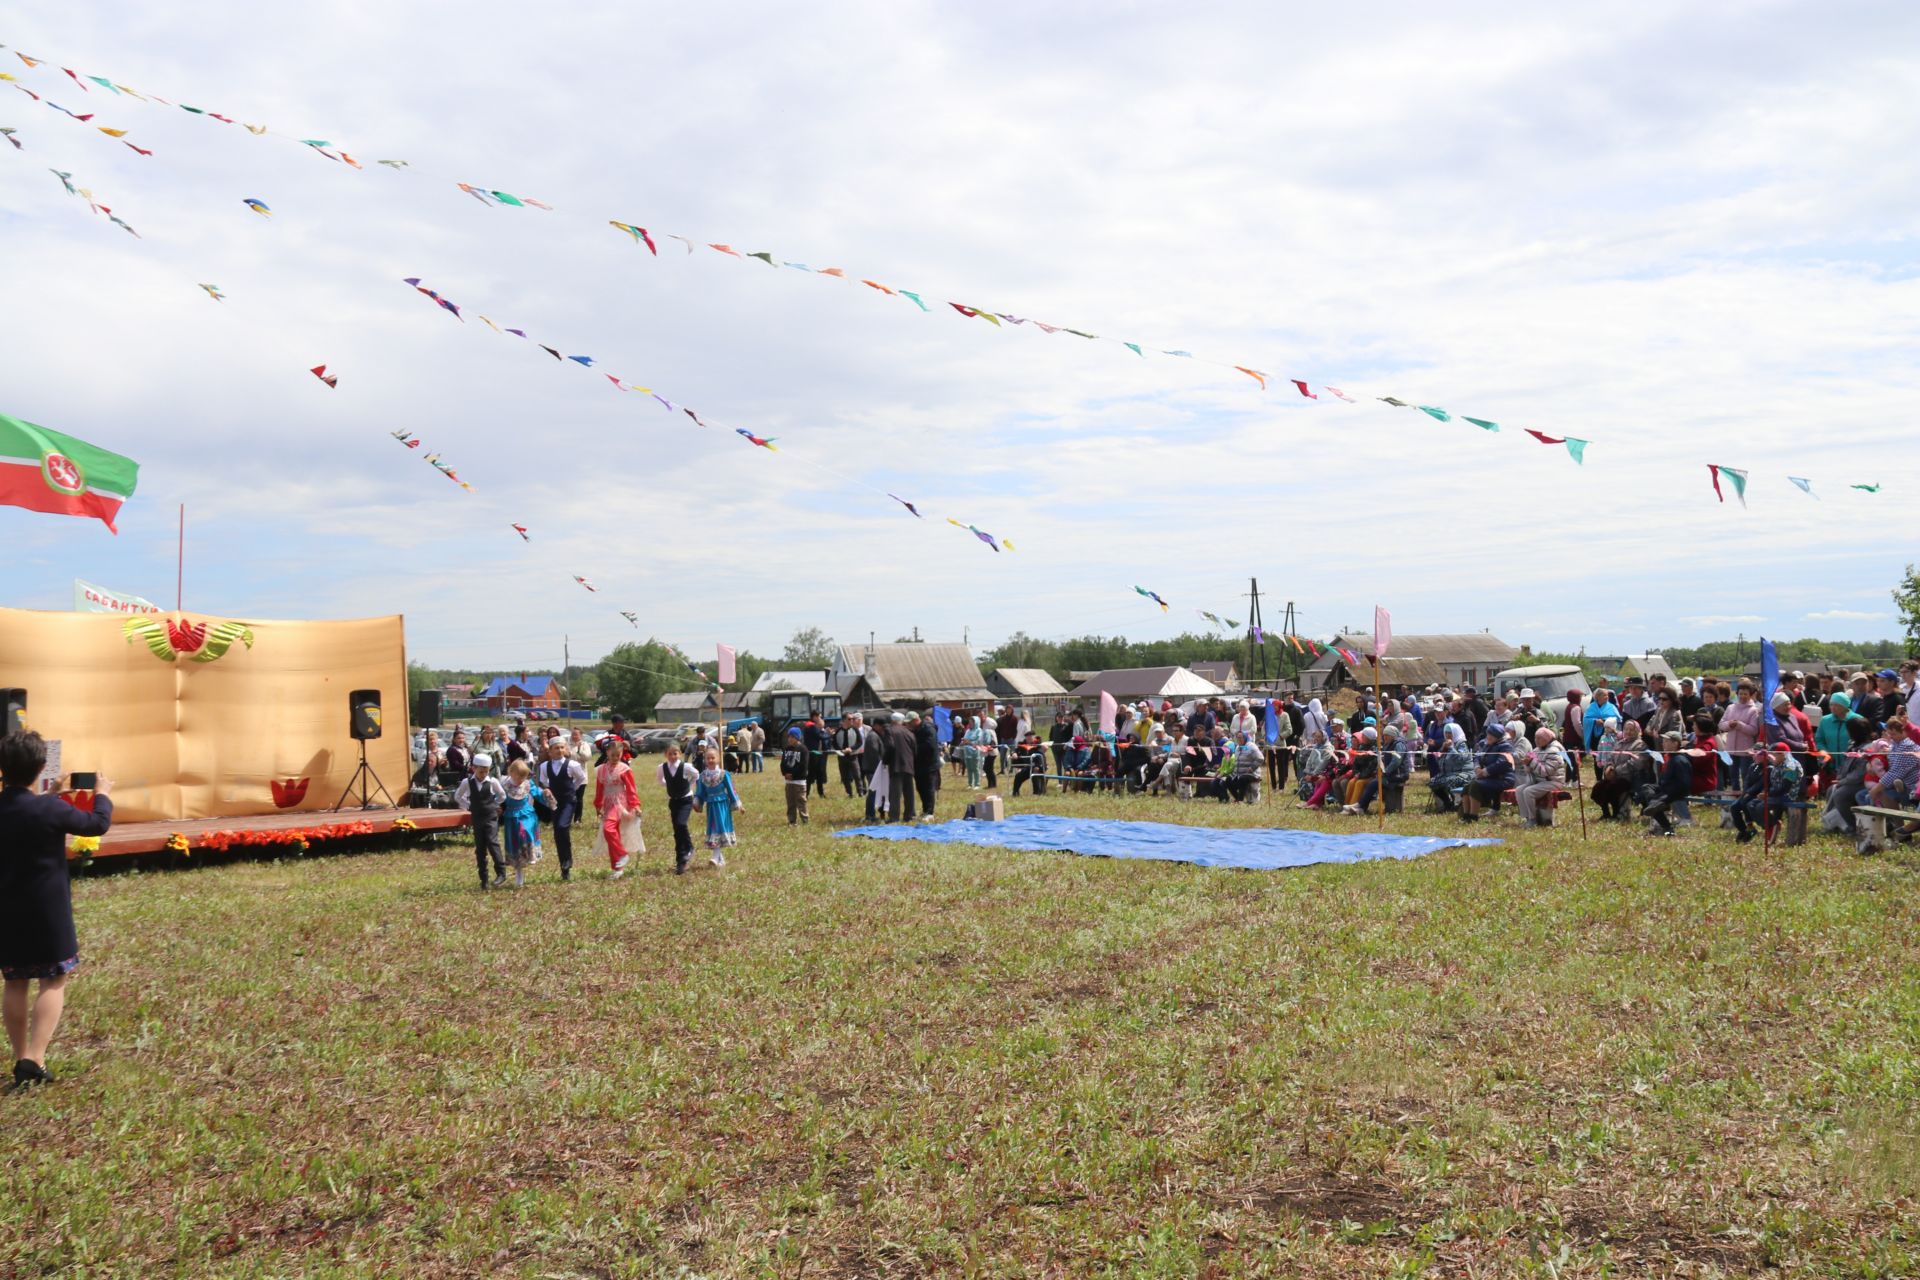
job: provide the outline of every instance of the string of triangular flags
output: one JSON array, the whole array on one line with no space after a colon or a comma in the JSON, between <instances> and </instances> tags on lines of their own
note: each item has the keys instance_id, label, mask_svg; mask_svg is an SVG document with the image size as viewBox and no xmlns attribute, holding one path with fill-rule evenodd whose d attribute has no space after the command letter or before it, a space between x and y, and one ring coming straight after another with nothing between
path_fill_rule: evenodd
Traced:
<instances>
[{"instance_id":1,"label":"string of triangular flags","mask_svg":"<svg viewBox=\"0 0 1920 1280\"><path fill-rule=\"evenodd\" d=\"M837 267L817 269L761 249L744 253L726 242L662 232L637 223L608 219L610 226L659 257L658 238L680 242L690 257L699 246L744 263L751 258L775 269L789 269L859 284L880 295L907 300L924 314L940 309L967 318L981 320L996 327L1030 325L1048 335L1062 333L1088 340L1115 342L1143 359L1150 349L1161 356L1191 360L1242 373L1266 389L1276 376L1244 363L1206 358L1182 348L1163 348L1134 341L1105 338L1086 329L1044 322L953 300L929 307L926 291L905 289ZM114 79L58 68L84 92L89 82L114 94L179 107L192 114L231 125L237 123L231 116L141 93ZM328 140L280 133L262 125L242 124L252 135L285 138L345 167L363 171L366 166ZM555 207L543 201L461 181L453 186L487 207L534 208L554 213ZM1458 419L1487 432L1500 432L1501 423L1387 395L1371 397L1390 406L1413 409L1443 423ZM1564 447L1575 464L1582 464L1590 440L1524 428L1521 432L1543 445ZM1284 377L1306 399L1320 401L1322 391L1350 405L1359 400L1341 388L1308 379ZM1726 501L1719 481L1724 475L1744 507L1746 471L1707 463L1718 499ZM14 51L24 66L41 70L53 66L48 60ZM407 160L388 159L375 163L396 172L413 168ZM1806 494L1813 497L1812 482L1803 477L1787 477ZM1855 483L1846 487L1872 493L1879 491L1879 483ZM126 130L92 126L120 142ZM258 212L271 217L271 211L256 199L247 201ZM92 118L58 108L84 125ZM967 526L960 525L992 546L992 540ZM15 84L39 101L41 95ZM112 220L131 231L118 217Z\"/></svg>"},{"instance_id":2,"label":"string of triangular flags","mask_svg":"<svg viewBox=\"0 0 1920 1280\"><path fill-rule=\"evenodd\" d=\"M1254 626L1252 630L1252 638L1256 644L1265 645L1270 634L1290 642L1297 652L1317 658L1321 652L1321 647L1311 640L1289 631L1271 632L1260 626ZM1195 609L1196 614L1216 628L1223 628L1228 631L1237 631L1240 627L1240 622L1203 609ZM1152 600L1164 614L1171 611L1172 604L1157 592L1135 584L1132 588L1137 595Z\"/></svg>"},{"instance_id":3,"label":"string of triangular flags","mask_svg":"<svg viewBox=\"0 0 1920 1280\"><path fill-rule=\"evenodd\" d=\"M1714 493L1721 504L1726 502L1726 493L1721 483L1723 479L1727 482L1726 487L1731 489L1740 506L1745 507L1747 486L1750 471L1721 464L1706 464ZM1814 491L1812 479L1789 475L1784 478L1804 494L1818 501L1821 496ZM1876 495L1881 491L1881 483L1851 483L1846 488Z\"/></svg>"},{"instance_id":4,"label":"string of triangular flags","mask_svg":"<svg viewBox=\"0 0 1920 1280\"><path fill-rule=\"evenodd\" d=\"M678 404L650 387L626 382L619 375L596 369L597 359L591 355L563 354L561 349L536 340L523 328L500 325L484 314L474 312L475 317L498 334L515 336L547 353L557 362L596 371L618 391L643 394L657 402L669 413L680 413L704 430L714 425L689 406ZM745 428L732 428L750 446L778 453L847 483L884 496L901 505L917 518L921 515L916 505L888 491L877 489L802 456L779 450L771 437L765 437ZM464 324L463 307L422 282L420 277L408 277L403 282ZM949 517L946 523L965 531L996 552L1016 550L1011 541L1003 537L998 538L974 525Z\"/></svg>"},{"instance_id":5,"label":"string of triangular flags","mask_svg":"<svg viewBox=\"0 0 1920 1280\"><path fill-rule=\"evenodd\" d=\"M723 241L666 232L618 219L607 219L609 224L657 257L659 238L680 242L691 257L699 246L741 262L756 260L775 270L792 270L861 285L878 295L907 300L921 313L939 311L981 321L998 328L1031 326L1040 332L1113 343L1144 359L1150 353L1197 362L1246 375L1266 389L1277 377L1248 363L1205 357L1186 349L1105 337L1081 327L1052 323L968 303L937 300L929 306L929 291L900 288L837 266L817 269L805 263L777 257L770 249L744 252ZM555 213L555 205L465 181L453 181L451 186L487 207L535 208ZM287 134L260 125L244 124L249 133L289 140L335 162L362 172L366 166L328 140ZM151 100L231 125L237 122L229 115L183 104L174 104L159 95L141 95L122 82L89 75L86 80L145 102ZM1341 388L1303 378L1285 378L1304 398L1320 401L1322 391L1350 405L1359 401ZM1587 440L1528 432L1542 443L1565 445L1576 463L1582 462ZM1391 405L1416 407L1444 421L1451 418L1447 411L1411 403L1390 395L1376 398ZM396 172L414 167L406 160L380 160L375 163ZM15 52L30 67L53 66L49 61ZM1484 419L1463 419L1496 432L1499 426ZM80 73L59 68L85 90Z\"/></svg>"}]
</instances>

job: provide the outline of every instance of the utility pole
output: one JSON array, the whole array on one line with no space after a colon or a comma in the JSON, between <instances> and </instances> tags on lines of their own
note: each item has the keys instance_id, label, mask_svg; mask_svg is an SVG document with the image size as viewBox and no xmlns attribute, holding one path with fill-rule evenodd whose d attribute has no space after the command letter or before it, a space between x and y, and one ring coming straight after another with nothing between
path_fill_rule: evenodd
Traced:
<instances>
[{"instance_id":1,"label":"utility pole","mask_svg":"<svg viewBox=\"0 0 1920 1280\"><path fill-rule=\"evenodd\" d=\"M563 704L571 711L571 702L569 677L570 665L570 636L563 633L563 664L560 674L560 680Z\"/></svg>"},{"instance_id":2,"label":"utility pole","mask_svg":"<svg viewBox=\"0 0 1920 1280\"><path fill-rule=\"evenodd\" d=\"M1250 578L1250 600L1248 646L1248 668L1255 667L1255 655L1257 651L1258 680L1265 681L1267 677L1267 659L1257 578Z\"/></svg>"}]
</instances>

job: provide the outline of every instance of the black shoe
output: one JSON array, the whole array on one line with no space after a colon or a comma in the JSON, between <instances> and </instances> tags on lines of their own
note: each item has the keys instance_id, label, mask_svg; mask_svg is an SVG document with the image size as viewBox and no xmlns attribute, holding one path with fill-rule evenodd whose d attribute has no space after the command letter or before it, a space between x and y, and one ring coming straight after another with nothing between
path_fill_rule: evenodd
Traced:
<instances>
[{"instance_id":1,"label":"black shoe","mask_svg":"<svg viewBox=\"0 0 1920 1280\"><path fill-rule=\"evenodd\" d=\"M41 1084L51 1083L52 1077L40 1063L25 1059L16 1060L13 1072L13 1086L16 1091L25 1089Z\"/></svg>"},{"instance_id":2,"label":"black shoe","mask_svg":"<svg viewBox=\"0 0 1920 1280\"><path fill-rule=\"evenodd\" d=\"M684 875L688 869L688 863L685 861L678 861L675 866L675 875Z\"/></svg>"},{"instance_id":3,"label":"black shoe","mask_svg":"<svg viewBox=\"0 0 1920 1280\"><path fill-rule=\"evenodd\" d=\"M560 877L563 882L570 881L570 868L562 868L561 871Z\"/></svg>"},{"instance_id":4,"label":"black shoe","mask_svg":"<svg viewBox=\"0 0 1920 1280\"><path fill-rule=\"evenodd\" d=\"M1737 842L1743 844L1751 842L1755 833L1750 829L1738 832L1735 838Z\"/></svg>"},{"instance_id":5,"label":"black shoe","mask_svg":"<svg viewBox=\"0 0 1920 1280\"><path fill-rule=\"evenodd\" d=\"M491 887L498 888L504 886L506 882L504 871L496 871L495 875L491 883Z\"/></svg>"}]
</instances>

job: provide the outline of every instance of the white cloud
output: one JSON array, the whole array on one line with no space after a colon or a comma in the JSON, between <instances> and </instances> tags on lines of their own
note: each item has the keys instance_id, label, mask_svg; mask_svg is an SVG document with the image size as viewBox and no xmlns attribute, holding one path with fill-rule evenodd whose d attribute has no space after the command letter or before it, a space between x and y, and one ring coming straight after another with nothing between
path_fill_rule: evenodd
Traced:
<instances>
[{"instance_id":1,"label":"white cloud","mask_svg":"<svg viewBox=\"0 0 1920 1280\"><path fill-rule=\"evenodd\" d=\"M1884 612L1838 609L1832 609L1808 613L1804 615L1808 620L1876 620L1888 618L1888 614Z\"/></svg>"},{"instance_id":2,"label":"white cloud","mask_svg":"<svg viewBox=\"0 0 1920 1280\"><path fill-rule=\"evenodd\" d=\"M1554 632L1600 653L1686 642L1769 615L1866 624L1885 616L1816 608L1885 591L1901 568L1885 530L1912 516L1910 473L1880 464L1919 390L1920 280L1911 263L1920 60L1897 8L1836 0L1812 29L1793 5L1722 14L1649 2L1520 16L1497 4L1310 12L1244 3L1164 12L867 3L817 10L748 2L728 13L476 2L451 26L436 9L320 1L296 10L203 0L192 13L78 5L22 10L7 43L56 60L39 73L72 105L60 64L351 149L365 172L183 112L101 96L85 105L156 153L149 160L23 97L9 119L28 151L0 148L9 296L33 301L7 342L4 410L136 455L145 471L118 538L0 509L0 533L21 548L5 603L58 607L74 574L164 599L176 503L188 506L188 604L237 614L407 613L410 653L436 663L550 664L564 634L578 654L631 635L619 607L696 653L718 638L767 652L806 623L843 635L1170 634L1203 608L1238 618L1248 576L1322 635L1386 602L1406 631ZM959 318L947 298L1500 420L1498 436L1379 404L1314 404L1221 367ZM924 290L934 316L868 289L662 242L657 260L604 225L612 216ZM477 324L484 311L724 423L711 433ZM46 167L72 171L141 231L137 242L67 197ZM385 435L415 429L476 485L462 494ZM1713 502L1704 463L1750 468L1749 508ZM480 208L454 179L544 198L556 212ZM467 307L464 327L398 283L414 274ZM950 513L1017 542L999 557L942 522ZM1518 428L1592 439L1584 469ZM1719 588L1719 567L1756 564L1767 583ZM781 455L747 449L731 426L780 437ZM1175 602L1167 617L1130 594L1136 580ZM931 518L917 523L875 490L912 497ZM324 359L342 379L330 393L305 371ZM1819 503L1786 482L1812 472Z\"/></svg>"}]
</instances>

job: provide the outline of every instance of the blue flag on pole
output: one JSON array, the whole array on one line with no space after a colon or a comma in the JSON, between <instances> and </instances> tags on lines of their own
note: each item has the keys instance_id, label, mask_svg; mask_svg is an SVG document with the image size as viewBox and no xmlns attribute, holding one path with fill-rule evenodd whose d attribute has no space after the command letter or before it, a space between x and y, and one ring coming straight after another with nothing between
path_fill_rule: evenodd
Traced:
<instances>
[{"instance_id":1,"label":"blue flag on pole","mask_svg":"<svg viewBox=\"0 0 1920 1280\"><path fill-rule=\"evenodd\" d=\"M1776 646L1772 642L1763 637L1760 639L1763 711L1765 723L1777 727L1778 721L1772 706L1773 696L1778 690L1780 684Z\"/></svg>"},{"instance_id":2,"label":"blue flag on pole","mask_svg":"<svg viewBox=\"0 0 1920 1280\"><path fill-rule=\"evenodd\" d=\"M943 744L950 744L953 740L953 733L952 716L950 710L942 706L935 705L932 712L936 733L937 741Z\"/></svg>"},{"instance_id":3,"label":"blue flag on pole","mask_svg":"<svg viewBox=\"0 0 1920 1280\"><path fill-rule=\"evenodd\" d=\"M1275 701L1271 696L1265 705L1264 722L1264 733L1265 741L1270 745L1278 742L1279 738L1278 720Z\"/></svg>"}]
</instances>

